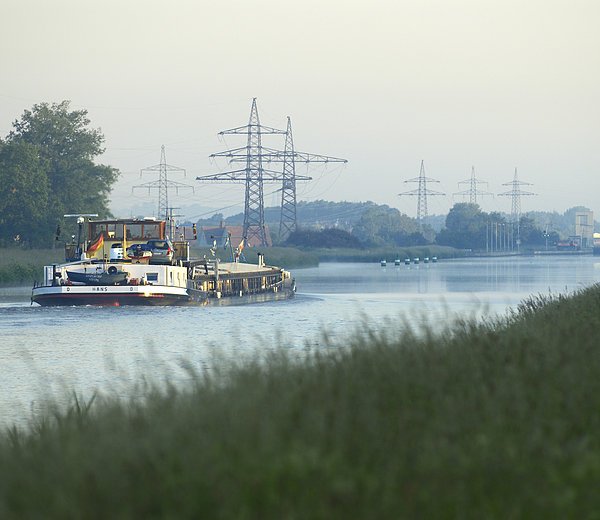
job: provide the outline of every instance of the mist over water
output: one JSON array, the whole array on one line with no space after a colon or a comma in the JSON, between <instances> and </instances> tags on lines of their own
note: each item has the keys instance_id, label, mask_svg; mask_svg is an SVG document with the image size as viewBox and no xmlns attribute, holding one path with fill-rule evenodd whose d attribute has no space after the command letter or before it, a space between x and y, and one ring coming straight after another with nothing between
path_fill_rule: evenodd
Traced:
<instances>
[{"instance_id":1,"label":"mist over water","mask_svg":"<svg viewBox=\"0 0 600 520\"><path fill-rule=\"evenodd\" d=\"M189 375L182 367L186 362L197 371L210 370L213 365L278 347L300 350L308 343L315 348L332 348L322 342L322 331L340 341L366 327L378 329L402 326L401 316L416 328L425 321L435 327L446 324L456 317L502 314L531 294L568 293L600 281L600 259L589 256L517 257L455 260L409 266L327 263L317 268L294 270L298 286L297 298L290 301L234 307L87 307L45 308L29 304L30 288L0 288L0 356L3 372L0 382L0 426L23 421L40 411L46 399L64 402L65 396L74 392L88 398L95 391L128 397L136 383L145 380L184 382Z\"/></svg>"}]
</instances>

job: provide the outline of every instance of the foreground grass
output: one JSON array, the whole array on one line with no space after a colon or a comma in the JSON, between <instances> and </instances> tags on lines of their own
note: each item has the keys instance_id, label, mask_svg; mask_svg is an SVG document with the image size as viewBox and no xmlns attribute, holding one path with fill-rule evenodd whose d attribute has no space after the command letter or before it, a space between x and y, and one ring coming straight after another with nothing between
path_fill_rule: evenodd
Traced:
<instances>
[{"instance_id":1,"label":"foreground grass","mask_svg":"<svg viewBox=\"0 0 600 520\"><path fill-rule=\"evenodd\" d=\"M146 403L121 404L107 399L89 406L77 401L68 412L39 420L28 434L13 429L0 442L0 518L121 518L125 517L214 518L596 518L600 509L600 360L600 288L594 287L572 297L536 298L524 303L512 316L488 323L459 322L442 333L424 331L389 334L362 333L348 344L308 352L300 362L281 351L233 369L195 377L191 388L150 392Z\"/></svg>"}]
</instances>

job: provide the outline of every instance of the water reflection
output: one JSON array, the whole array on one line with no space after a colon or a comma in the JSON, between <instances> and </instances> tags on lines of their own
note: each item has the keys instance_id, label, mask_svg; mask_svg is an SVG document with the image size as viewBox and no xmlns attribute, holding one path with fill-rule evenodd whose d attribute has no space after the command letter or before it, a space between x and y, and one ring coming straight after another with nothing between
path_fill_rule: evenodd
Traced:
<instances>
[{"instance_id":1,"label":"water reflection","mask_svg":"<svg viewBox=\"0 0 600 520\"><path fill-rule=\"evenodd\" d=\"M568 292L600 281L600 263L591 257L513 258L470 259L424 264L381 267L377 264L324 264L317 268L294 271L299 290L297 298L291 301L227 308L146 308L139 307L99 308L90 307L44 308L29 305L30 289L0 289L0 356L4 373L0 381L0 422L5 424L29 416L45 397L55 397L73 389L89 396L95 388L127 395L133 383L143 377L161 379L166 376L185 382L188 375L181 367L184 359L199 371L210 369L217 354L220 360L235 360L254 351L278 348L302 349L306 342L321 348L320 333L325 329L331 338L342 341L359 326L380 328L402 326L400 317L405 316L412 327L426 321L442 325L457 315L480 316L503 312L530 294Z\"/></svg>"}]
</instances>

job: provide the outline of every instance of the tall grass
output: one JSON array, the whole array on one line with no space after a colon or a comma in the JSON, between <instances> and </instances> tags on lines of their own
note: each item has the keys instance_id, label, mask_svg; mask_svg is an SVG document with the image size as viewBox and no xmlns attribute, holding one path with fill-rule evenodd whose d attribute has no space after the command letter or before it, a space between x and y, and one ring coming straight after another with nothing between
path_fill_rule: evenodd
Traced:
<instances>
[{"instance_id":1,"label":"tall grass","mask_svg":"<svg viewBox=\"0 0 600 520\"><path fill-rule=\"evenodd\" d=\"M282 349L231 368L194 376L190 389L152 389L144 403L103 399L91 404L76 400L68 411L39 419L29 433L13 429L0 441L0 517L9 518L311 518L595 518L600 510L600 355L600 287L594 287L571 297L541 297L529 299L509 316L484 322L458 321L441 332L400 327L403 331L375 333L363 328L346 344L327 344L329 348L309 349L298 359Z\"/></svg>"}]
</instances>

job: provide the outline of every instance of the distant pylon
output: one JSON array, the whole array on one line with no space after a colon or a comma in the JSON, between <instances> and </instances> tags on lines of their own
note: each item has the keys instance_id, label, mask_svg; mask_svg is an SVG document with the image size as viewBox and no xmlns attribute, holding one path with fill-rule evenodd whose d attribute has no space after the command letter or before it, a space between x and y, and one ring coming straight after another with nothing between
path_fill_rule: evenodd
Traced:
<instances>
[{"instance_id":1,"label":"distant pylon","mask_svg":"<svg viewBox=\"0 0 600 520\"><path fill-rule=\"evenodd\" d=\"M259 121L255 97L252 106L249 125L222 132L218 135L229 134L248 134L248 146L212 154L210 158L219 157L228 158L231 163L246 162L246 169L232 171L220 174L197 177L197 180L205 182L246 182L246 193L244 217L244 237L259 236L262 246L266 245L266 239L264 219L264 202L263 183L282 181L282 202L280 228L280 238L284 238L297 227L296 214L296 182L312 180L310 176L300 176L295 173L295 162L309 162L347 162L347 160L321 155L299 152L294 149L290 118L288 117L287 130L283 131L261 125ZM281 150L264 147L261 140L261 134L286 134L285 150ZM268 170L263 167L264 162L283 163L283 172Z\"/></svg>"},{"instance_id":2,"label":"distant pylon","mask_svg":"<svg viewBox=\"0 0 600 520\"><path fill-rule=\"evenodd\" d=\"M286 238L297 229L296 194L296 178L294 152L294 147L291 122L291 118L288 115L287 122L287 127L284 151L282 191L281 204L281 214L280 218L279 235L280 239Z\"/></svg>"},{"instance_id":3,"label":"distant pylon","mask_svg":"<svg viewBox=\"0 0 600 520\"><path fill-rule=\"evenodd\" d=\"M473 165L470 179L462 181L459 181L458 185L465 184L469 184L469 188L466 190L457 192L452 195L469 196L469 202L473 204L477 204L477 196L494 195L490 192L480 190L476 187L480 184L485 184L485 185L489 184L485 181L480 180L475 177L475 170Z\"/></svg>"},{"instance_id":4,"label":"distant pylon","mask_svg":"<svg viewBox=\"0 0 600 520\"><path fill-rule=\"evenodd\" d=\"M404 181L405 183L414 182L418 182L418 189L400 193L399 196L417 196L417 219L422 230L424 222L427 218L428 214L427 202L427 198L430 194L431 196L446 195L443 193L427 189L427 182L434 182L439 183L439 181L425 176L424 162L422 159L421 164L419 177Z\"/></svg>"},{"instance_id":5,"label":"distant pylon","mask_svg":"<svg viewBox=\"0 0 600 520\"><path fill-rule=\"evenodd\" d=\"M520 186L529 185L533 185L530 183L518 180L517 168L515 167L514 179L510 182L501 184L504 186L511 186L512 189L506 192L500 193L499 196L510 196L512 200L511 209L511 222L516 223L518 226L521 216L521 196L529 196L536 195L535 193L526 191L520 189Z\"/></svg>"},{"instance_id":6,"label":"distant pylon","mask_svg":"<svg viewBox=\"0 0 600 520\"><path fill-rule=\"evenodd\" d=\"M300 177L296 175L295 166L296 162L313 163L328 163L330 162L347 163L347 159L295 151L294 146L291 118L288 115L287 122L286 139L283 154L277 150L268 150L271 152L262 156L268 161L279 162L283 162L281 215L280 218L279 239L283 240L289 236L289 234L297 229L296 194L296 180L311 180L311 177Z\"/></svg>"},{"instance_id":7,"label":"distant pylon","mask_svg":"<svg viewBox=\"0 0 600 520\"><path fill-rule=\"evenodd\" d=\"M169 201L168 192L169 188L175 188L177 194L180 189L190 189L194 192L194 187L190 185L168 180L167 172L183 172L185 177L185 169L173 166L166 163L165 146L161 145L161 152L160 163L153 166L144 168L140 170L140 176L146 173L159 171L159 180L153 181L139 185L133 186L132 190L138 188L148 189L148 192L153 189L158 189L158 217L168 219Z\"/></svg>"},{"instance_id":8,"label":"distant pylon","mask_svg":"<svg viewBox=\"0 0 600 520\"><path fill-rule=\"evenodd\" d=\"M513 232L516 239L517 250L519 250L521 241L520 236L521 196L529 196L536 195L535 193L526 191L520 189L520 186L527 185L533 185L530 183L518 180L517 169L515 166L513 182L503 183L504 186L511 186L512 189L506 192L500 193L499 196L510 196L512 200L511 209L511 223L513 227Z\"/></svg>"},{"instance_id":9,"label":"distant pylon","mask_svg":"<svg viewBox=\"0 0 600 520\"><path fill-rule=\"evenodd\" d=\"M245 169L218 174L198 177L196 179L203 182L245 182L245 197L243 235L247 243L256 236L261 246L266 246L267 242L264 217L264 203L263 180L281 180L281 173L264 170L263 163L262 134L285 134L285 131L261 125L257 109L256 98L253 98L248 125L219 132L219 135L242 134L247 135L247 146L218 154L211 155L211 157L222 156L235 157L242 157L246 164Z\"/></svg>"}]
</instances>

